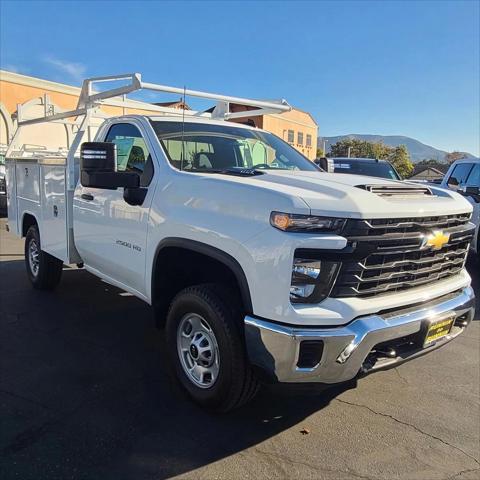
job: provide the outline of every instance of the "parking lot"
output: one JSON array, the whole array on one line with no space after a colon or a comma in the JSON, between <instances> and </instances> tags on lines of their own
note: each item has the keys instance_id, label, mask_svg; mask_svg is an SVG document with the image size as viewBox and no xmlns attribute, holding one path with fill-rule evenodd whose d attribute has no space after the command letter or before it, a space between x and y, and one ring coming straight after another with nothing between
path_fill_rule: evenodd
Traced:
<instances>
[{"instance_id":1,"label":"parking lot","mask_svg":"<svg viewBox=\"0 0 480 480\"><path fill-rule=\"evenodd\" d=\"M263 389L253 402L235 413L217 416L204 412L188 401L169 373L161 334L155 328L151 309L141 301L106 284L82 270L65 268L59 289L51 294L32 290L23 268L23 243L6 232L4 219L0 220L0 478L5 479L156 479L176 477L198 479L226 478L415 479L478 479L480 466L480 314L462 337L441 349L395 369L379 372L344 386L327 389L271 387ZM470 267L479 297L478 264L470 263Z\"/></svg>"}]
</instances>

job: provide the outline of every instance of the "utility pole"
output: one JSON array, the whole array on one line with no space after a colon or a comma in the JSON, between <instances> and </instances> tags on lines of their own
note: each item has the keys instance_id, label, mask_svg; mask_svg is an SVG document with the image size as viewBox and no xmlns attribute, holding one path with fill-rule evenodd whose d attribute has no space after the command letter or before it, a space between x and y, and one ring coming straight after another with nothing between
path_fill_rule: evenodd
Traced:
<instances>
[{"instance_id":1,"label":"utility pole","mask_svg":"<svg viewBox=\"0 0 480 480\"><path fill-rule=\"evenodd\" d=\"M323 154L325 158L327 156L326 147L326 143L328 140L323 139Z\"/></svg>"},{"instance_id":2,"label":"utility pole","mask_svg":"<svg viewBox=\"0 0 480 480\"><path fill-rule=\"evenodd\" d=\"M348 150L348 155L347 153L348 158L350 158L351 152L351 148L349 145Z\"/></svg>"}]
</instances>

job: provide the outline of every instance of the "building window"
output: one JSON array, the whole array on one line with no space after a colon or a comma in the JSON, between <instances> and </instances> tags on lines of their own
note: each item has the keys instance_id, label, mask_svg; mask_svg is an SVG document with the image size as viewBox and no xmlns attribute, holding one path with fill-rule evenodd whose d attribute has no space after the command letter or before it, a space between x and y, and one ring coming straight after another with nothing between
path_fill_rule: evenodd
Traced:
<instances>
[{"instance_id":1,"label":"building window","mask_svg":"<svg viewBox=\"0 0 480 480\"><path fill-rule=\"evenodd\" d=\"M308 134L306 136L306 145L307 147L311 147L312 143L312 136Z\"/></svg>"},{"instance_id":2,"label":"building window","mask_svg":"<svg viewBox=\"0 0 480 480\"><path fill-rule=\"evenodd\" d=\"M292 130L288 130L288 142L290 143L294 143L294 131Z\"/></svg>"},{"instance_id":3,"label":"building window","mask_svg":"<svg viewBox=\"0 0 480 480\"><path fill-rule=\"evenodd\" d=\"M303 132L298 132L297 137L297 142L299 145L303 145Z\"/></svg>"}]
</instances>

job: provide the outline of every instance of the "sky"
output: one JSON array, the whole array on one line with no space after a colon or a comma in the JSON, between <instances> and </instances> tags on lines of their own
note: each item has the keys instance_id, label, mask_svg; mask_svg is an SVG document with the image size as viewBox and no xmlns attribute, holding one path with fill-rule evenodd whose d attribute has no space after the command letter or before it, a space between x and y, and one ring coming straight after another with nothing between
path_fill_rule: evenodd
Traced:
<instances>
[{"instance_id":1,"label":"sky","mask_svg":"<svg viewBox=\"0 0 480 480\"><path fill-rule=\"evenodd\" d=\"M318 123L320 136L350 134L406 135L446 151L466 151L478 155L480 150L480 1L303 1L181 2L133 1L57 2L0 0L0 65L3 69L79 86L83 78L129 72L140 72L144 81L260 99L285 98L293 105L312 113ZM173 99L148 95L144 99L162 101Z\"/></svg>"}]
</instances>

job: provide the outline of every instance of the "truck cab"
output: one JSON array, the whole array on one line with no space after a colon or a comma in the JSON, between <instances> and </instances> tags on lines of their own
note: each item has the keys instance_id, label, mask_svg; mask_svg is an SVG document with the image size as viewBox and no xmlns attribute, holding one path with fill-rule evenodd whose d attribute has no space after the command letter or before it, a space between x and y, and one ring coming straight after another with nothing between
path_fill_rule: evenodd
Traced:
<instances>
[{"instance_id":1,"label":"truck cab","mask_svg":"<svg viewBox=\"0 0 480 480\"><path fill-rule=\"evenodd\" d=\"M464 263L474 231L471 203L456 192L359 175L326 173L277 136L254 127L228 121L261 112L289 110L286 101L263 102L146 83L135 73L129 86L94 94L92 79L86 81L76 111L19 122L19 129L45 121L67 120L84 112L84 120L75 120L79 132L67 154L23 151L18 131L6 155L11 231L25 238L25 265L33 287L53 290L60 280L63 264L77 263L95 275L151 304L159 327L166 329L166 345L177 379L185 390L198 404L221 412L236 408L254 396L261 381L292 383L304 382L337 383L423 355L443 345L463 333L474 315L474 295ZM142 88L195 95L219 101L209 112L162 111L157 115L124 115L103 119L94 138L88 138L88 125L101 99ZM250 106L247 112L230 112L229 101Z\"/></svg>"}]
</instances>

